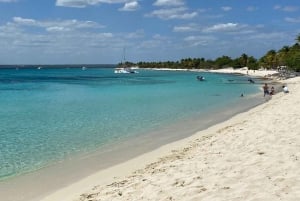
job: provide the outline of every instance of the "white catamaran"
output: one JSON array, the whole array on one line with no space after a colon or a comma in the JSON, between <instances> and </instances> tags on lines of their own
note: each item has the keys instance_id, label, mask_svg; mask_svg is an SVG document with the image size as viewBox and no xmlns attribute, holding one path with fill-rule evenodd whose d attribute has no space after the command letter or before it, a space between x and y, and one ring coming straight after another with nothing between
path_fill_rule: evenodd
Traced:
<instances>
[{"instance_id":1,"label":"white catamaran","mask_svg":"<svg viewBox=\"0 0 300 201\"><path fill-rule=\"evenodd\" d=\"M129 64L130 63L126 62L125 55L125 49L124 47L123 54L123 60L120 65L116 68L115 67L114 73L137 73L139 72L135 69L138 69L138 66L129 66Z\"/></svg>"}]
</instances>

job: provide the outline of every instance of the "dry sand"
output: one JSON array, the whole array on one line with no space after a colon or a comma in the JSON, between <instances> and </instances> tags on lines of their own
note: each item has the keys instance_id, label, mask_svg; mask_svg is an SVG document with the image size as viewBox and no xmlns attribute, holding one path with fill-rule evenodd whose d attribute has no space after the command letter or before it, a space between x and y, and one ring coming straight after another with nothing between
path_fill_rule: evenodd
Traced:
<instances>
[{"instance_id":1,"label":"dry sand","mask_svg":"<svg viewBox=\"0 0 300 201\"><path fill-rule=\"evenodd\" d=\"M226 73L237 73L245 75L261 77L273 77L271 76L278 73L278 72L274 70L267 70L263 69L255 70L248 70L248 68L246 67L238 69L229 68L227 68L216 70L209 70L209 72Z\"/></svg>"},{"instance_id":2,"label":"dry sand","mask_svg":"<svg viewBox=\"0 0 300 201\"><path fill-rule=\"evenodd\" d=\"M163 146L156 150L105 170L99 172L56 192L43 200L46 201L79 201L146 200L207 200L212 201L225 200L248 201L261 200L289 200L300 201L300 77L283 81L289 86L290 93L286 94L281 92L272 97L269 101L246 112L239 114L224 122L197 133L189 138Z\"/></svg>"}]
</instances>

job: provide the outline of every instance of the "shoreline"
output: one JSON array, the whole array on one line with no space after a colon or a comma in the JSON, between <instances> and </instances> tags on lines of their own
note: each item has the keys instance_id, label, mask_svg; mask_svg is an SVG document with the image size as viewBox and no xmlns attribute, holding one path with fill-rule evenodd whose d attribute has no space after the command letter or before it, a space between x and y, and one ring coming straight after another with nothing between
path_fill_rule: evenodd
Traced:
<instances>
[{"instance_id":1,"label":"shoreline","mask_svg":"<svg viewBox=\"0 0 300 201\"><path fill-rule=\"evenodd\" d=\"M299 111L282 110L282 100L291 103L300 103L294 96L299 97L300 77L285 80L291 87L290 94L279 93L269 101L237 115L221 123L214 125L187 138L168 144L164 145L157 149L139 156L130 160L99 172L56 192L42 200L49 201L62 200L66 201L77 200L91 201L100 199L109 200L161 200L165 199L186 200L194 196L195 200L199 199L214 200L218 199L225 200L251 200L255 198L264 200L271 199L296 200L300 195L300 182L296 176L300 174L299 151L300 140L296 130L299 128ZM268 186L265 192L261 192L261 186ZM293 105L288 105L290 110ZM284 104L283 109L287 108ZM272 125L276 123L281 125Z\"/></svg>"},{"instance_id":2,"label":"shoreline","mask_svg":"<svg viewBox=\"0 0 300 201\"><path fill-rule=\"evenodd\" d=\"M236 69L235 69L231 67L227 67L229 68L215 69L217 70L209 69L182 69L162 68L144 68L148 70L153 70L172 71L184 71L203 72L215 73L228 74L237 74L254 77L261 78L276 80L276 81L281 80L277 76L273 76L279 73L277 72L279 71L273 70L260 69L258 70L248 70L248 68L247 67Z\"/></svg>"},{"instance_id":3,"label":"shoreline","mask_svg":"<svg viewBox=\"0 0 300 201\"><path fill-rule=\"evenodd\" d=\"M69 200L67 199L73 200L73 197L77 197L80 195L74 195L74 192L80 192L79 194L83 193L88 191L100 183L107 184L116 180L115 176L122 178L123 177L130 174L133 171L139 169L143 169L144 166L155 161L163 155L167 155L173 148L177 149L179 144L184 146L187 144L190 139L193 139L194 134L193 136L175 142L167 143L166 145L162 145L158 148L153 151L148 152L136 157L127 161L123 162L119 164L100 171L77 182L75 178L74 182L70 186L65 186L59 190L47 196L42 200ZM88 161L88 165L93 165L93 161ZM41 199L45 195L41 195L37 200ZM215 125L211 127L215 127Z\"/></svg>"},{"instance_id":4,"label":"shoreline","mask_svg":"<svg viewBox=\"0 0 300 201\"><path fill-rule=\"evenodd\" d=\"M181 118L179 122L167 125L140 136L128 139L119 143L106 145L106 146L87 154L79 155L55 164L46 167L36 171L32 172L1 182L0 187L4 191L0 192L0 197L5 198L6 201L10 201L39 200L43 197L83 179L97 172L125 162L140 155L147 153L167 144L189 137L199 130L202 130L221 122L241 112L246 111L265 100L258 98L262 94L258 94L244 97L243 99L239 99L230 104L231 107L227 107L223 109L215 108L218 113L217 117L214 111L204 117L195 116L185 119Z\"/></svg>"},{"instance_id":5,"label":"shoreline","mask_svg":"<svg viewBox=\"0 0 300 201\"><path fill-rule=\"evenodd\" d=\"M200 137L205 140L215 135L215 133L223 129L228 127L228 124L239 122L241 117L243 118L247 118L247 115L253 111L259 111L266 104L261 104L245 112L240 113L223 122L219 123L197 133L187 138L161 146L157 149L141 155L135 158L129 160L125 162L101 171L88 177L84 178L84 179L56 192L55 193L44 198L43 201L66 200L74 200L76 197L79 201L79 196L85 192L85 196L81 197L84 201L85 199L82 197L86 197L93 198L97 193L97 186L102 185L104 189L108 189L110 186L104 186L112 183L112 187L114 182L120 184L124 178L127 182L128 178L135 177L136 173L131 173L134 171L138 172L141 171L145 171L145 166L148 164L158 164L163 163L164 158L168 158L170 153L175 152L181 152L177 150L184 150L190 146L191 141L198 141ZM115 187L114 191L117 197L113 197L117 199L120 193L117 192L118 187ZM260 75L257 77L264 77L265 75ZM220 73L229 73L227 72L217 72ZM277 96L283 96L278 94ZM111 199L112 197L108 198ZM130 198L134 199L133 197Z\"/></svg>"}]
</instances>

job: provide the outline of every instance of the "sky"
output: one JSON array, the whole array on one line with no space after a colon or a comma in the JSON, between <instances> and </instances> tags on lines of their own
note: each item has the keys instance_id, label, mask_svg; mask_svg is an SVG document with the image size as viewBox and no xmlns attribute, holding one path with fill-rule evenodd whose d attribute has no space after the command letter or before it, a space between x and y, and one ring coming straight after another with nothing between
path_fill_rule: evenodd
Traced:
<instances>
[{"instance_id":1,"label":"sky","mask_svg":"<svg viewBox=\"0 0 300 201\"><path fill-rule=\"evenodd\" d=\"M258 59L271 49L276 51L286 45L290 46L296 43L296 38L300 33L300 0L175 0L0 0L0 64L114 64L122 61L124 49L126 60L133 62L148 61L178 61L184 58L198 58L213 59L225 55L235 59L244 53Z\"/></svg>"}]
</instances>

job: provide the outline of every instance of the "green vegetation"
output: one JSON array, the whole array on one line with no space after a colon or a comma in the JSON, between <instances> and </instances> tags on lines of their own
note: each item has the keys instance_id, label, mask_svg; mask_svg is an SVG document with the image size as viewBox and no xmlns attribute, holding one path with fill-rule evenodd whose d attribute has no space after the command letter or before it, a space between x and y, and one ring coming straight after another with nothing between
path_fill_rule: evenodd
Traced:
<instances>
[{"instance_id":1,"label":"green vegetation","mask_svg":"<svg viewBox=\"0 0 300 201\"><path fill-rule=\"evenodd\" d=\"M246 65L249 69L253 69L255 70L260 68L275 69L281 66L286 66L290 70L300 72L300 34L296 37L296 42L292 47L286 46L282 47L279 51L271 50L259 59L257 59L244 53L240 57L233 59L224 55L213 60L207 60L204 58L191 58L181 59L181 61L151 62L140 62L136 64L142 68L172 68L177 69L181 68L194 69L217 69L229 67L237 68L246 67Z\"/></svg>"}]
</instances>

